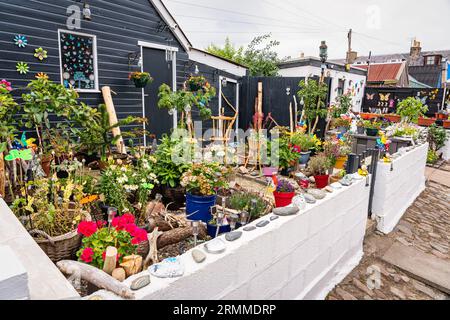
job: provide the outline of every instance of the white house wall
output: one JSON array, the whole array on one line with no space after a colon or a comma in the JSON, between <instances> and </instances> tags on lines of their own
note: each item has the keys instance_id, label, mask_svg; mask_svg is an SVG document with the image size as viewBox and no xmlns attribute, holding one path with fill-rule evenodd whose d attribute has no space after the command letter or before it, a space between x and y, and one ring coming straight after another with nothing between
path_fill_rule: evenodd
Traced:
<instances>
[{"instance_id":1,"label":"white house wall","mask_svg":"<svg viewBox=\"0 0 450 320\"><path fill-rule=\"evenodd\" d=\"M336 102L339 79L342 79L345 75L345 83L344 91L345 93L349 88L352 92L352 96L353 112L360 112L362 107L365 83L366 83L366 76L347 72L338 71L331 69L326 69L326 74L329 72L332 79L331 90L331 103ZM306 77L319 76L320 78L321 72L321 68L313 66L300 66L296 67L281 69L279 70L279 74L284 77ZM349 86L350 79L352 81L352 85L350 88Z\"/></svg>"}]
</instances>

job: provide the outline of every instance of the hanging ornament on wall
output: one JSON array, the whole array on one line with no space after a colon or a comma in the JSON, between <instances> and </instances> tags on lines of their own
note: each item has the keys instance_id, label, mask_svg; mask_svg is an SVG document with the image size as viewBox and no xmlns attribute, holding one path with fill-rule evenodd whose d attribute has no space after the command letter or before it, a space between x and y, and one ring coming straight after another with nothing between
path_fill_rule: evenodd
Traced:
<instances>
[{"instance_id":1,"label":"hanging ornament on wall","mask_svg":"<svg viewBox=\"0 0 450 320\"><path fill-rule=\"evenodd\" d=\"M27 74L29 71L29 67L27 63L23 62L18 62L16 66L17 72L19 72L21 74Z\"/></svg>"},{"instance_id":2,"label":"hanging ornament on wall","mask_svg":"<svg viewBox=\"0 0 450 320\"><path fill-rule=\"evenodd\" d=\"M49 76L45 73L41 72L37 74L36 74L35 78L37 79L48 80L49 78Z\"/></svg>"},{"instance_id":3,"label":"hanging ornament on wall","mask_svg":"<svg viewBox=\"0 0 450 320\"><path fill-rule=\"evenodd\" d=\"M41 61L42 61L48 57L47 55L47 51L45 50L41 47L36 49L35 48L35 52L34 56Z\"/></svg>"},{"instance_id":4,"label":"hanging ornament on wall","mask_svg":"<svg viewBox=\"0 0 450 320\"><path fill-rule=\"evenodd\" d=\"M16 35L14 39L15 45L16 45L20 48L24 48L28 45L28 41L26 37L22 35L18 34L20 35Z\"/></svg>"}]
</instances>

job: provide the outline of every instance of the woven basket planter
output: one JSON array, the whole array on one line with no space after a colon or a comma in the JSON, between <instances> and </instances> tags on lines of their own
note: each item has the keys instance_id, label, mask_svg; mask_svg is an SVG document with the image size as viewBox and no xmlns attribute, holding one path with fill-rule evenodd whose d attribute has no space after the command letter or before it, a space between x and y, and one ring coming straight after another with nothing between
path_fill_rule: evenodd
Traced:
<instances>
[{"instance_id":1,"label":"woven basket planter","mask_svg":"<svg viewBox=\"0 0 450 320\"><path fill-rule=\"evenodd\" d=\"M40 247L54 263L62 260L73 259L75 258L77 252L81 246L82 235L78 234L77 229L62 235L53 237L41 230L34 230L28 232L33 236L41 236L47 239L34 239ZM91 221L91 217L89 213L85 213L85 221Z\"/></svg>"}]
</instances>

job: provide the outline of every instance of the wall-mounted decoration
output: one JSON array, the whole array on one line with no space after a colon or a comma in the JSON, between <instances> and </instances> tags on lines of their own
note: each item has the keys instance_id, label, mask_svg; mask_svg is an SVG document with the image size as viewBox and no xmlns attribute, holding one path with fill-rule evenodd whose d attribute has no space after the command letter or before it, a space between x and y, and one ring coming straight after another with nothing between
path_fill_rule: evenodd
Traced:
<instances>
[{"instance_id":1,"label":"wall-mounted decoration","mask_svg":"<svg viewBox=\"0 0 450 320\"><path fill-rule=\"evenodd\" d=\"M96 36L92 35L75 32L59 30L59 41L61 68L61 76L63 85L67 88L72 87L78 91L83 92L87 92L98 91L97 51Z\"/></svg>"},{"instance_id":2,"label":"wall-mounted decoration","mask_svg":"<svg viewBox=\"0 0 450 320\"><path fill-rule=\"evenodd\" d=\"M19 72L21 74L27 74L29 71L29 67L27 63L23 62L18 62L16 66L17 72Z\"/></svg>"},{"instance_id":3,"label":"wall-mounted decoration","mask_svg":"<svg viewBox=\"0 0 450 320\"><path fill-rule=\"evenodd\" d=\"M16 35L14 39L15 45L16 45L20 48L24 48L28 45L28 41L26 37L22 35L18 34L20 35Z\"/></svg>"},{"instance_id":4,"label":"wall-mounted decoration","mask_svg":"<svg viewBox=\"0 0 450 320\"><path fill-rule=\"evenodd\" d=\"M12 87L11 82L8 81L4 79L3 78L0 82L0 87L2 87L6 89L8 91L12 91Z\"/></svg>"},{"instance_id":5,"label":"wall-mounted decoration","mask_svg":"<svg viewBox=\"0 0 450 320\"><path fill-rule=\"evenodd\" d=\"M49 78L49 76L45 73L41 72L37 74L36 74L35 78L38 79L48 80Z\"/></svg>"},{"instance_id":6,"label":"wall-mounted decoration","mask_svg":"<svg viewBox=\"0 0 450 320\"><path fill-rule=\"evenodd\" d=\"M47 55L47 51L45 50L41 47L36 49L35 48L35 52L34 56L41 61L42 61L48 57Z\"/></svg>"}]
</instances>

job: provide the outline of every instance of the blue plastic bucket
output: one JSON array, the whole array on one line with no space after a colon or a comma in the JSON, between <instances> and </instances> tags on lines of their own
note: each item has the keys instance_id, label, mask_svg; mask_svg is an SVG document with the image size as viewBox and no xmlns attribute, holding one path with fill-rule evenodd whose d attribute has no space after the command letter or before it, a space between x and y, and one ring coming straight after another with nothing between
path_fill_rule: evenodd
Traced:
<instances>
[{"instance_id":1,"label":"blue plastic bucket","mask_svg":"<svg viewBox=\"0 0 450 320\"><path fill-rule=\"evenodd\" d=\"M206 223L208 223L212 218L210 211L210 208L216 204L216 200L217 196L216 195L206 196L198 196L187 193L186 196L186 211L189 220L200 221L200 220Z\"/></svg>"},{"instance_id":2,"label":"blue plastic bucket","mask_svg":"<svg viewBox=\"0 0 450 320\"><path fill-rule=\"evenodd\" d=\"M217 225L207 224L207 232L210 237L215 238L216 233L217 229ZM220 226L219 231L219 235L225 233L227 233L231 231L231 229L229 225L223 225L225 226Z\"/></svg>"}]
</instances>

